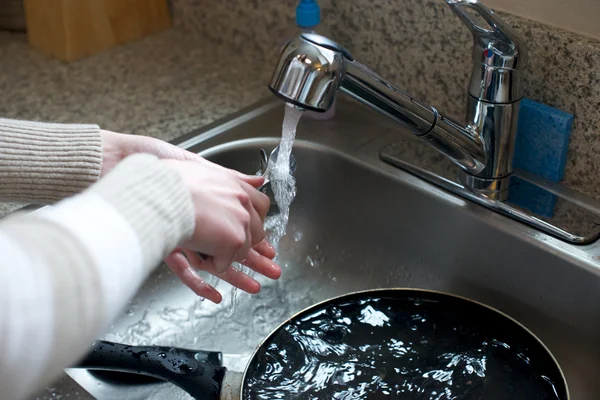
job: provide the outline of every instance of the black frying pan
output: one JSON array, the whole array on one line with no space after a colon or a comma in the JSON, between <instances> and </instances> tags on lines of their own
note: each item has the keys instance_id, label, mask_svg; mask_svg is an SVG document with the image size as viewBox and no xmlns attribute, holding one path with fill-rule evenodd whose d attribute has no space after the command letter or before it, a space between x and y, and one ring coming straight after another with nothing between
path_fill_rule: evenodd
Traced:
<instances>
[{"instance_id":1,"label":"black frying pan","mask_svg":"<svg viewBox=\"0 0 600 400\"><path fill-rule=\"evenodd\" d=\"M141 374L172 382L199 400L223 398L224 392L239 394L239 399L438 399L535 400L550 399L568 400L569 396L566 381L554 357L540 340L517 321L494 309L468 299L433 291L410 289L381 289L348 294L314 305L297 314L275 329L255 351L243 375L222 367L220 353L171 348L130 346L102 341L94 343L92 352L76 367Z\"/></svg>"}]
</instances>

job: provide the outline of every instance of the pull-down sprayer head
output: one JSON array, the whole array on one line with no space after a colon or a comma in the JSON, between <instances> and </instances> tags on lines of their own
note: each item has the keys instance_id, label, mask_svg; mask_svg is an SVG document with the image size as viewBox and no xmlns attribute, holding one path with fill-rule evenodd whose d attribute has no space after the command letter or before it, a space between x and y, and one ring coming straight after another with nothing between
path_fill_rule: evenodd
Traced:
<instances>
[{"instance_id":1,"label":"pull-down sprayer head","mask_svg":"<svg viewBox=\"0 0 600 400\"><path fill-rule=\"evenodd\" d=\"M290 42L284 47L269 86L270 90L285 101L305 109L320 112L325 112L331 107L337 90L342 82L346 69L346 60L353 61L351 54L334 42L324 37L314 34L303 34Z\"/></svg>"}]
</instances>

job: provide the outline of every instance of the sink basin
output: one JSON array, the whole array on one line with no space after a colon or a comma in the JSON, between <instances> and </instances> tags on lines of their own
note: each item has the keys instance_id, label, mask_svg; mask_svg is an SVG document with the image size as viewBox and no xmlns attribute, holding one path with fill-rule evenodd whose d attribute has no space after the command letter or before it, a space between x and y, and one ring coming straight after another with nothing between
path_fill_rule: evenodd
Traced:
<instances>
[{"instance_id":1,"label":"sink basin","mask_svg":"<svg viewBox=\"0 0 600 400\"><path fill-rule=\"evenodd\" d=\"M279 262L283 267L283 275L278 282L261 281L264 287L258 295L233 299L231 290L223 282L217 287L225 292L224 301L220 306L200 301L164 267L158 268L103 338L134 344L154 344L223 351L231 368L243 368L243 361L270 331L298 311L314 303L340 294L364 289L388 287L412 287L439 290L468 297L492 306L512 316L533 331L552 351L563 369L573 399L596 399L600 397L600 273L600 249L596 243L583 246L566 243L445 191L380 160L377 151L392 142L414 146L416 141L408 132L404 134L385 119L351 100L340 97L336 117L329 121L301 120L294 149L298 194L292 206L287 234L281 242ZM248 173L255 173L259 167L259 148L270 150L277 145L281 132L283 105L270 99L177 141L179 145L201 154L214 162ZM166 392L182 394L169 384L138 383L126 377L117 383L81 370L69 369L70 376L98 399L131 399L164 398Z\"/></svg>"}]
</instances>

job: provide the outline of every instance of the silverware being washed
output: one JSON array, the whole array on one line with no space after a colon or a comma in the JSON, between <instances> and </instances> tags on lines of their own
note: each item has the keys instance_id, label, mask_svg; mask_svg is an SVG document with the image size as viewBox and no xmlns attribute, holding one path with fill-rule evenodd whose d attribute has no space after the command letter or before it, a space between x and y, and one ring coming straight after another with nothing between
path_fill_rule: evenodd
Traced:
<instances>
[{"instance_id":1,"label":"silverware being washed","mask_svg":"<svg viewBox=\"0 0 600 400\"><path fill-rule=\"evenodd\" d=\"M279 211L272 188L271 181L271 168L277 161L279 149L279 143L268 157L265 150L261 148L260 153L260 173L265 179L265 183L258 189L269 197L271 204L266 216L271 216L279 213ZM296 161L294 155L290 154L290 172L293 176L296 168Z\"/></svg>"}]
</instances>

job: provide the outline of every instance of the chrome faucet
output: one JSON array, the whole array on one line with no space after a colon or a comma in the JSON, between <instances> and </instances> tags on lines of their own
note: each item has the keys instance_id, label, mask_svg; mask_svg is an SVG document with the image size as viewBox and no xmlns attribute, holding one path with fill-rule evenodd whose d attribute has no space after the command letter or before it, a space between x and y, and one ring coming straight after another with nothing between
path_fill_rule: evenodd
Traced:
<instances>
[{"instance_id":1,"label":"chrome faucet","mask_svg":"<svg viewBox=\"0 0 600 400\"><path fill-rule=\"evenodd\" d=\"M342 46L325 37L314 34L303 34L288 43L283 49L269 85L270 90L285 101L304 109L323 112L330 108L338 89L391 118L431 145L461 167L458 179L466 187L492 200L505 201L508 197L509 179L513 171L512 162L520 101L522 97L521 82L521 70L526 61L526 49L520 37L515 33L489 9L475 0L444 0L472 33L474 41L472 56L474 61L468 91L466 127L452 120L433 107L414 98L394 86L359 62ZM488 25L484 26L476 22L475 14Z\"/></svg>"}]
</instances>

